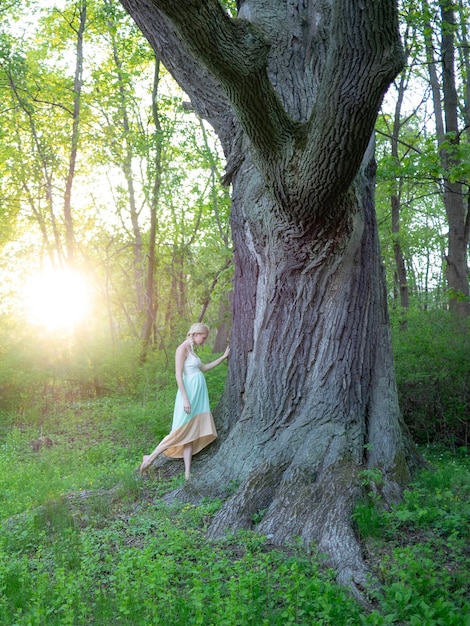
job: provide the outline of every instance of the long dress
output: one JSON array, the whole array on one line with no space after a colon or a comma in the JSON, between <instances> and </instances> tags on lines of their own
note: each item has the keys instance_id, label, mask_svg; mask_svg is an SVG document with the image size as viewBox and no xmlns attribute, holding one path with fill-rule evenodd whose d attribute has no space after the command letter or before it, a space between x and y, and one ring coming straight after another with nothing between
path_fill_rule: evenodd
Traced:
<instances>
[{"instance_id":1,"label":"long dress","mask_svg":"<svg viewBox=\"0 0 470 626\"><path fill-rule=\"evenodd\" d=\"M204 375L200 368L202 363L198 356L189 350L183 369L183 380L186 392L192 409L189 414L184 411L184 405L182 395L178 388L175 401L172 428L170 433L161 441L156 450L157 454L163 453L167 456L173 458L183 458L183 447L192 442L193 446L192 455L196 454L217 438L217 432L210 409L208 390Z\"/></svg>"}]
</instances>

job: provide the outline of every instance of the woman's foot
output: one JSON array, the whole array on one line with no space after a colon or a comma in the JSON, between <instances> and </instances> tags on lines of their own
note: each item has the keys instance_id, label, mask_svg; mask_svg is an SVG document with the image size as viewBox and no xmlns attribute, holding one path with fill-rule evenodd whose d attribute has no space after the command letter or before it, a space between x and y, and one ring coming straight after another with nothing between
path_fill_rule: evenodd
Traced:
<instances>
[{"instance_id":1,"label":"woman's foot","mask_svg":"<svg viewBox=\"0 0 470 626\"><path fill-rule=\"evenodd\" d=\"M147 470L151 463L150 459L150 455L145 455L144 457L143 455L143 460L139 468L139 471L142 475Z\"/></svg>"}]
</instances>

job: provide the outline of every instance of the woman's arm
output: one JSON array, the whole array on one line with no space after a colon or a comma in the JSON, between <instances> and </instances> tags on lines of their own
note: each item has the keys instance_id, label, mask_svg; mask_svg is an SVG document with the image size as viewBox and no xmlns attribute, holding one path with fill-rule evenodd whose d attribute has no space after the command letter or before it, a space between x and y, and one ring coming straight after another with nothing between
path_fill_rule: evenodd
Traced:
<instances>
[{"instance_id":1,"label":"woman's arm","mask_svg":"<svg viewBox=\"0 0 470 626\"><path fill-rule=\"evenodd\" d=\"M181 393L183 401L184 408L186 412L190 412L190 405L184 384L183 378L183 374L184 364L188 354L189 347L188 342L184 341L177 349L175 355L175 375L178 388Z\"/></svg>"},{"instance_id":2,"label":"woman's arm","mask_svg":"<svg viewBox=\"0 0 470 626\"><path fill-rule=\"evenodd\" d=\"M202 364L200 368L202 372L206 372L212 369L221 363L227 358L228 358L230 352L230 348L228 345L223 355L217 359L210 363L206 364Z\"/></svg>"}]
</instances>

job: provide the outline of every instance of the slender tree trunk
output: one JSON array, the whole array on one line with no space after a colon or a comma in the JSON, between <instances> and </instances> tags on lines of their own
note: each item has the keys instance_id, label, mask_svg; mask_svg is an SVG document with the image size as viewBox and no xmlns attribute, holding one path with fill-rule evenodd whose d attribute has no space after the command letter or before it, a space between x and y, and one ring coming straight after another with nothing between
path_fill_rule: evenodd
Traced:
<instances>
[{"instance_id":1,"label":"slender tree trunk","mask_svg":"<svg viewBox=\"0 0 470 626\"><path fill-rule=\"evenodd\" d=\"M396 268L396 272L400 302L402 313L409 309L409 295L408 282L405 262L400 237L400 190L401 182L395 179L394 186L394 190L391 196L392 230L393 246ZM391 154L396 163L399 164L399 137L401 125L401 110L405 93L406 78L403 71L400 77L398 88L398 95L395 110L392 136L391 141ZM401 319L401 329L406 331L407 325L406 316Z\"/></svg>"},{"instance_id":2,"label":"slender tree trunk","mask_svg":"<svg viewBox=\"0 0 470 626\"><path fill-rule=\"evenodd\" d=\"M82 0L79 5L79 26L77 31L76 54L76 61L74 81L73 115L72 120L72 129L68 172L65 184L64 205L65 241L66 241L67 261L73 264L74 256L74 231L71 202L72 196L72 189L75 172L77 158L80 126L80 115L83 67L83 42L87 16L87 5L86 0Z\"/></svg>"},{"instance_id":3,"label":"slender tree trunk","mask_svg":"<svg viewBox=\"0 0 470 626\"><path fill-rule=\"evenodd\" d=\"M208 288L206 296L203 301L202 306L201 312L199 316L198 321L202 322L203 321L211 300L214 291L220 278L221 274L231 266L231 261L232 260L228 259L225 264L217 274L212 281Z\"/></svg>"},{"instance_id":4,"label":"slender tree trunk","mask_svg":"<svg viewBox=\"0 0 470 626\"><path fill-rule=\"evenodd\" d=\"M461 164L461 158L458 153L460 139L458 123L458 99L455 74L455 18L453 3L441 2L441 43L443 110L441 104L441 93L434 55L431 25L428 21L425 31L425 36L430 82L432 91L437 134L441 163L444 172L443 183L443 199L449 227L448 238L448 248L446 256L446 271L447 285L450 293L449 302L450 309L463 316L470 316L470 297L467 261L467 251L469 240L468 226L469 222L468 208L465 203L462 183L455 180L451 169ZM429 13L428 5L424 1L423 6L425 13Z\"/></svg>"},{"instance_id":5,"label":"slender tree trunk","mask_svg":"<svg viewBox=\"0 0 470 626\"><path fill-rule=\"evenodd\" d=\"M58 258L63 260L64 256L62 244L55 212L53 190L52 176L47 157L44 152L36 126L33 112L26 98L22 95L12 71L7 71L9 85L20 107L27 118L31 135L31 142L36 152L40 170L42 173L42 186L44 190L44 199L51 225L53 236L53 245L48 236L45 216L40 206L41 202L33 198L34 194L31 193L29 183L25 181L22 186L27 192L34 217L37 221L44 238L50 261L53 267L56 263ZM21 139L18 135L18 142L21 147Z\"/></svg>"},{"instance_id":6,"label":"slender tree trunk","mask_svg":"<svg viewBox=\"0 0 470 626\"><path fill-rule=\"evenodd\" d=\"M470 7L464 5L464 0L459 0L460 41L458 47L460 67L463 67L463 72L465 79L463 86L464 95L463 100L460 104L462 108L462 114L464 122L464 129L468 140L470 143L470 50L469 29ZM467 213L466 234L468 242L470 235L470 211ZM467 199L470 206L470 181L467 181Z\"/></svg>"},{"instance_id":7,"label":"slender tree trunk","mask_svg":"<svg viewBox=\"0 0 470 626\"><path fill-rule=\"evenodd\" d=\"M230 249L229 234L223 226L220 216L218 193L220 176L218 175L216 163L210 146L208 141L207 134L202 118L199 123L201 129L207 156L209 160L211 171L211 200L214 218L217 224L219 235L227 250L227 260L217 273L212 282L209 288L199 316L199 321L203 321L214 291L221 277L224 273L232 264L232 255ZM219 305L219 317L216 336L213 348L213 352L223 352L226 348L230 332L230 325L226 309L228 299L231 299L228 293L226 298L222 298Z\"/></svg>"},{"instance_id":8,"label":"slender tree trunk","mask_svg":"<svg viewBox=\"0 0 470 626\"><path fill-rule=\"evenodd\" d=\"M470 316L470 296L467 259L468 243L468 237L465 232L465 227L468 216L464 200L463 187L461 181L455 182L450 175L445 187L444 199L449 225L449 246L447 260L447 275L448 285L451 292L450 309L463 316ZM456 85L455 66L455 16L454 5L447 1L441 3L442 29L442 54L443 76L444 110L446 129L446 137L451 149L444 151L444 168L450 172L452 168L461 164L461 157L457 154L460 138L458 119L458 97Z\"/></svg>"},{"instance_id":9,"label":"slender tree trunk","mask_svg":"<svg viewBox=\"0 0 470 626\"><path fill-rule=\"evenodd\" d=\"M114 31L116 26L111 16L108 20L108 31L110 35L118 86L117 93L117 105L122 126L122 134L123 152L121 165L127 186L129 212L132 228L133 241L132 245L133 253L134 284L139 312L145 310L144 269L144 247L139 220L139 210L137 206L134 176L132 164L134 156L134 149L132 143L127 100L130 95L126 90L126 81L123 75L122 64ZM105 4L111 5L111 0L105 0Z\"/></svg>"},{"instance_id":10,"label":"slender tree trunk","mask_svg":"<svg viewBox=\"0 0 470 626\"><path fill-rule=\"evenodd\" d=\"M112 299L112 283L111 279L112 273L111 268L112 262L112 258L109 253L111 242L108 242L106 249L106 253L104 259L105 274L104 293L104 301L106 304L110 335L114 344L117 337L117 329L113 314Z\"/></svg>"},{"instance_id":11,"label":"slender tree trunk","mask_svg":"<svg viewBox=\"0 0 470 626\"><path fill-rule=\"evenodd\" d=\"M161 182L161 162L163 135L160 120L158 105L158 94L160 70L160 61L157 57L155 61L154 78L152 96L152 115L155 128L155 136L154 181L150 203L150 223L146 285L145 308L146 313L143 325L142 336L143 343L142 360L145 361L153 327L155 322L156 316L155 281L155 254L157 227L157 215Z\"/></svg>"}]
</instances>

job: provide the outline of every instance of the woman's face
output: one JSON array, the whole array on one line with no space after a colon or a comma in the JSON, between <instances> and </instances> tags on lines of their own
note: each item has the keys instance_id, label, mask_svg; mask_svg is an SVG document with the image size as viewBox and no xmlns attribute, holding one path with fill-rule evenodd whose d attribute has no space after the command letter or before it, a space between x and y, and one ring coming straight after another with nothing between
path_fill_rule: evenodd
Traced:
<instances>
[{"instance_id":1,"label":"woman's face","mask_svg":"<svg viewBox=\"0 0 470 626\"><path fill-rule=\"evenodd\" d=\"M201 346L205 341L207 339L208 335L207 333L194 333L193 337L194 341L194 342L197 346Z\"/></svg>"}]
</instances>

